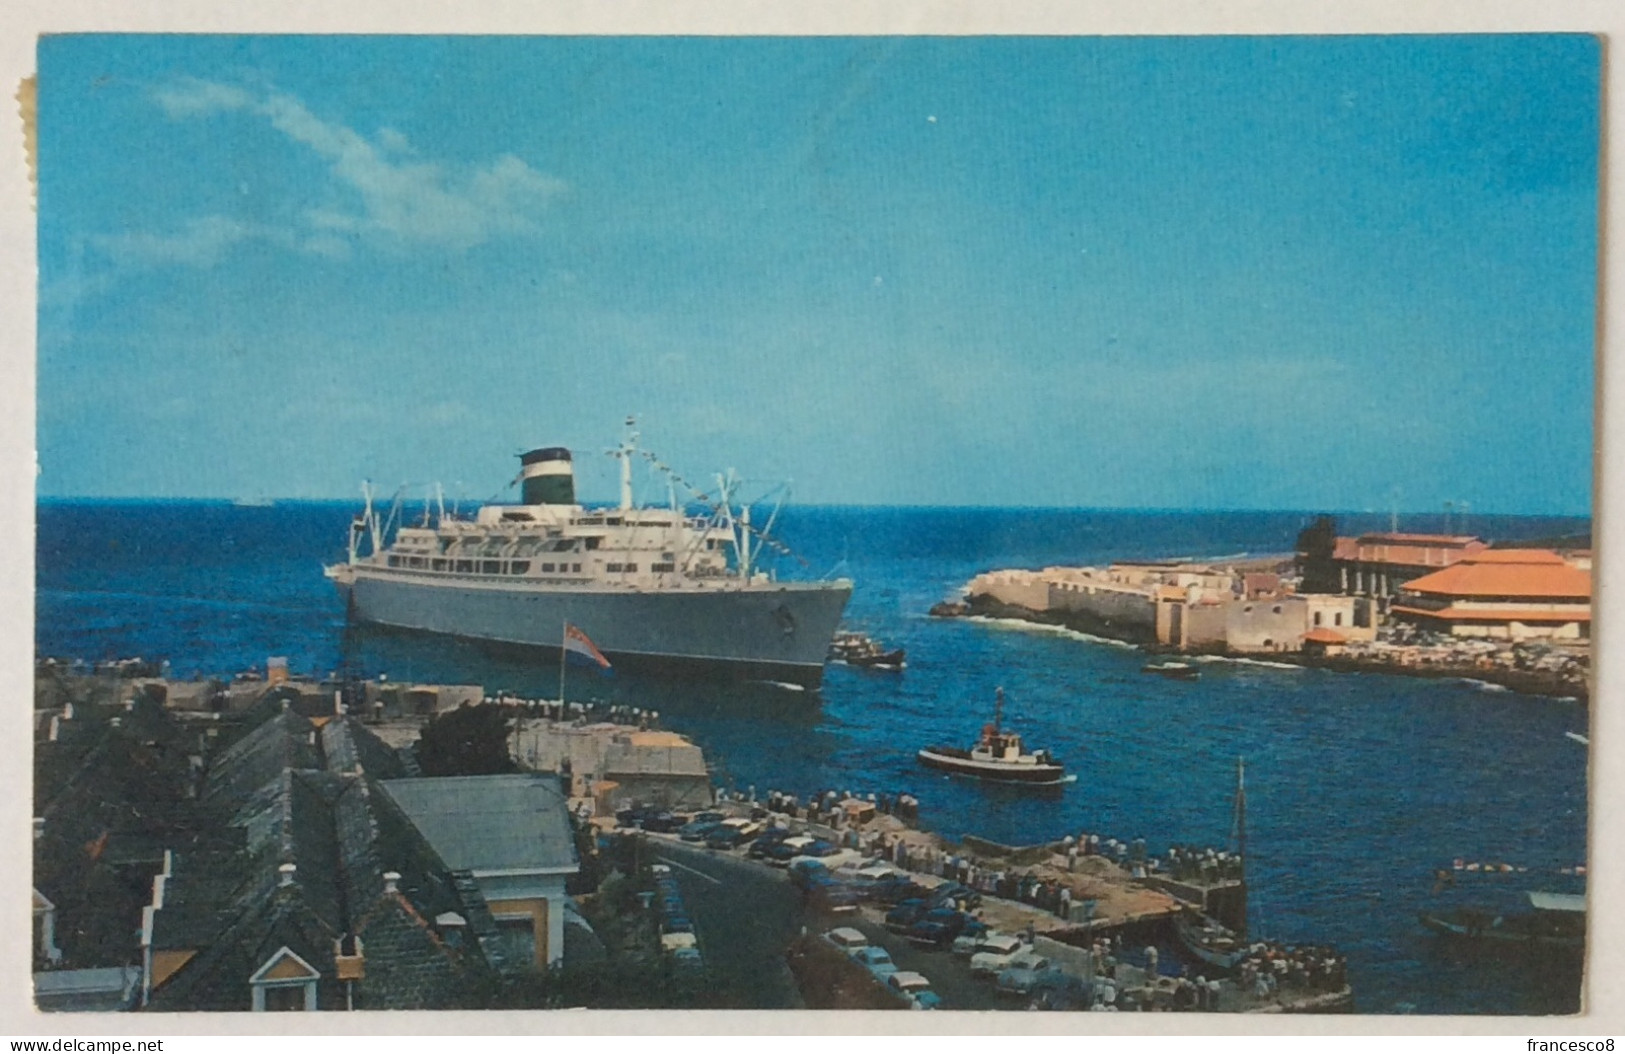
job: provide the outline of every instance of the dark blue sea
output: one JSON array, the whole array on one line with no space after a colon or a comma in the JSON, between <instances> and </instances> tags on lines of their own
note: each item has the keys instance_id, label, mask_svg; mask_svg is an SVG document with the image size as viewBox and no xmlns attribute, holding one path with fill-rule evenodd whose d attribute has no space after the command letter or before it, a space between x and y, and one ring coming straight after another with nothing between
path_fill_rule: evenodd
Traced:
<instances>
[{"instance_id":1,"label":"dark blue sea","mask_svg":"<svg viewBox=\"0 0 1625 1054\"><path fill-rule=\"evenodd\" d=\"M1584 707L1571 700L1516 695L1466 683L1216 662L1193 684L1142 675L1140 652L1058 631L927 617L926 611L981 570L1156 556L1219 556L1289 552L1307 514L811 507L787 509L777 533L800 559L780 559L784 577L850 576L856 584L846 623L908 650L909 669L899 676L832 666L821 692L572 673L568 693L659 708L665 725L696 738L725 784L794 790L914 791L927 827L1021 845L1084 830L1150 841L1224 845L1231 832L1235 759L1247 758L1252 932L1290 942L1329 942L1347 953L1359 1011L1375 1013L1555 1013L1579 1009L1579 969L1468 956L1443 946L1417 924L1418 911L1467 902L1515 905L1525 889L1583 890L1560 871L1586 860L1586 748L1564 735L1588 727ZM343 607L320 567L341 557L350 503L42 503L38 508L37 651L44 656L168 658L175 673L226 675L285 654L295 670L321 675L340 667L342 647L368 677L470 683L551 698L558 689L550 654L523 658L429 637L345 632ZM1053 748L1080 776L1054 798L1036 798L925 774L913 767L912 752L929 741L971 741L989 716L995 686L1006 688L1008 718L1033 745ZM1586 532L1587 520L1473 517L1470 532L1500 540ZM1456 888L1433 894L1432 872L1456 859L1510 863L1529 870L1498 877L1463 873ZM1342 532L1386 527L1385 517L1343 516ZM1440 530L1439 518L1407 517L1406 529Z\"/></svg>"}]
</instances>

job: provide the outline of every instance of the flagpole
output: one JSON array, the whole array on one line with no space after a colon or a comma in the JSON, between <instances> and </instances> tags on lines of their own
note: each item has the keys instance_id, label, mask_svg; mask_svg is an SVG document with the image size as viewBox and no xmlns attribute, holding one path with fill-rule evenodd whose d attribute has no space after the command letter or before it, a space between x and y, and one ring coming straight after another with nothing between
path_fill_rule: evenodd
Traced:
<instances>
[{"instance_id":1,"label":"flagpole","mask_svg":"<svg viewBox=\"0 0 1625 1054\"><path fill-rule=\"evenodd\" d=\"M559 682L559 699L561 706L561 720L563 716L562 707L564 702L565 676L566 663L567 659L566 646L568 638L569 623L565 621L561 637L560 669Z\"/></svg>"}]
</instances>

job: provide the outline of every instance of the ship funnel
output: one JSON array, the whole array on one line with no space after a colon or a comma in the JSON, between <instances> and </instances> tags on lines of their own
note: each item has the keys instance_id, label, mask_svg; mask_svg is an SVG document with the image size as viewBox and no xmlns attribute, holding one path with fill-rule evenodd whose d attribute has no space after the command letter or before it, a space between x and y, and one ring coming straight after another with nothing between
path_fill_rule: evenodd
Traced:
<instances>
[{"instance_id":1,"label":"ship funnel","mask_svg":"<svg viewBox=\"0 0 1625 1054\"><path fill-rule=\"evenodd\" d=\"M575 505L574 481L570 450L560 447L539 448L521 455L522 503L526 505Z\"/></svg>"}]
</instances>

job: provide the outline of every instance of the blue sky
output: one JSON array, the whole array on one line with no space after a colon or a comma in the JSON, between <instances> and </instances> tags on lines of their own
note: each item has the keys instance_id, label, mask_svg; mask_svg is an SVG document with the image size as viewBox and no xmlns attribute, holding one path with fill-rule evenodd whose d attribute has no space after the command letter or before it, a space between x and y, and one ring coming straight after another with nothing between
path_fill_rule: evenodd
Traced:
<instances>
[{"instance_id":1,"label":"blue sky","mask_svg":"<svg viewBox=\"0 0 1625 1054\"><path fill-rule=\"evenodd\" d=\"M798 502L1436 511L1449 498L1485 512L1589 513L1596 285L1599 46L1589 37L684 39L59 36L41 42L39 489L44 496L353 496L359 481L444 481L449 492L484 499L512 479L517 451L555 442L576 447L584 491L610 497L614 468L601 454L635 412L648 444L693 479L730 465L760 481L792 480Z\"/></svg>"}]
</instances>

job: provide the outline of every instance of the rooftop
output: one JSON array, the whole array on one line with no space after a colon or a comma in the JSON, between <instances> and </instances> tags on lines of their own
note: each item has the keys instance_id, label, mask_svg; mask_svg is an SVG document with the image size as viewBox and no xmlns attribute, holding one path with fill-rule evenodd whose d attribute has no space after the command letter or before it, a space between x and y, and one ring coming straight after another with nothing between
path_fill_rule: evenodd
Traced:
<instances>
[{"instance_id":1,"label":"rooftop","mask_svg":"<svg viewBox=\"0 0 1625 1054\"><path fill-rule=\"evenodd\" d=\"M1570 566L1554 555L1537 551L1527 551L1541 554L1515 563L1501 558L1489 560L1470 559L1405 583L1402 587L1403 591L1458 597L1558 598L1589 598L1591 594L1591 575L1586 571ZM1520 551L1506 550L1502 553L1515 553Z\"/></svg>"},{"instance_id":2,"label":"rooftop","mask_svg":"<svg viewBox=\"0 0 1625 1054\"><path fill-rule=\"evenodd\" d=\"M501 871L573 872L579 867L565 799L556 776L529 774L383 780L380 785L452 871L488 872Z\"/></svg>"},{"instance_id":3,"label":"rooftop","mask_svg":"<svg viewBox=\"0 0 1625 1054\"><path fill-rule=\"evenodd\" d=\"M1551 550L1539 549L1488 549L1465 557L1463 562L1473 564L1498 563L1560 565L1566 562L1559 554Z\"/></svg>"},{"instance_id":4,"label":"rooftop","mask_svg":"<svg viewBox=\"0 0 1625 1054\"><path fill-rule=\"evenodd\" d=\"M1483 545L1482 540L1474 536L1394 532L1374 532L1358 535L1357 542L1373 544L1388 544L1463 547L1476 542Z\"/></svg>"}]
</instances>

